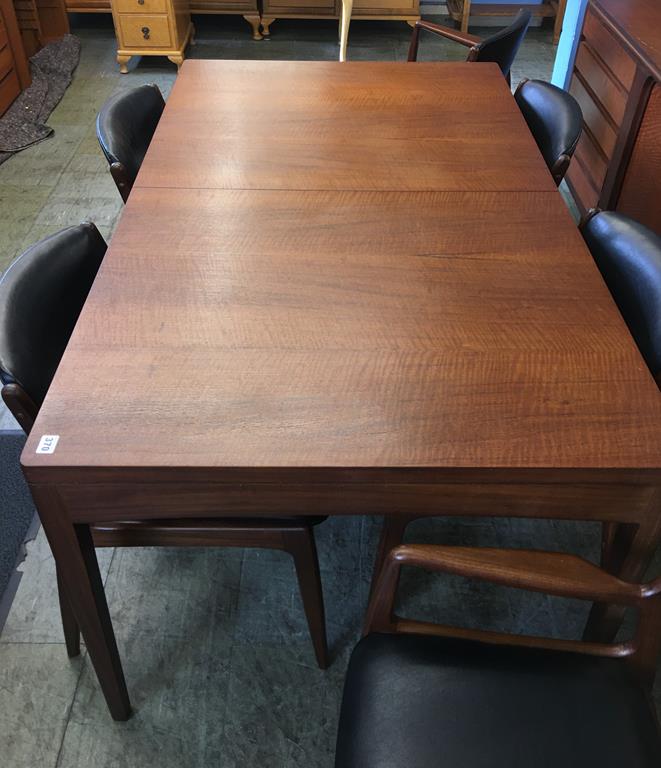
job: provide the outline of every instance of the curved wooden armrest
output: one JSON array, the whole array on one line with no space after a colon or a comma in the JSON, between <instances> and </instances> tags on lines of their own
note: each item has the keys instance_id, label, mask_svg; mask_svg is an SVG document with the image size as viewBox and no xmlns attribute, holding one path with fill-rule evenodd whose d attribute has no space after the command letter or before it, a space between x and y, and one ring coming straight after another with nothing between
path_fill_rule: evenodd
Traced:
<instances>
[{"instance_id":1,"label":"curved wooden armrest","mask_svg":"<svg viewBox=\"0 0 661 768\"><path fill-rule=\"evenodd\" d=\"M481 39L480 37L459 31L455 29L434 23L423 20L418 20L415 26L423 29L468 47L471 47L480 43Z\"/></svg>"},{"instance_id":2,"label":"curved wooden armrest","mask_svg":"<svg viewBox=\"0 0 661 768\"><path fill-rule=\"evenodd\" d=\"M418 20L415 25L412 36L408 57L408 61L416 61L417 57L419 34L420 28L443 37L468 47L473 47L477 45L481 42L481 38L470 34L461 32L451 28L423 20Z\"/></svg>"},{"instance_id":3,"label":"curved wooden armrest","mask_svg":"<svg viewBox=\"0 0 661 768\"><path fill-rule=\"evenodd\" d=\"M573 598L635 605L642 599L656 593L661 593L661 580L654 584L643 586L622 581L581 557L565 553L528 550L440 546L430 545L403 545L393 550L389 555L388 560L400 565L413 565L427 570L436 571L487 581L506 586Z\"/></svg>"},{"instance_id":4,"label":"curved wooden armrest","mask_svg":"<svg viewBox=\"0 0 661 768\"><path fill-rule=\"evenodd\" d=\"M525 550L453 547L430 545L402 545L392 550L387 557L376 585L367 613L366 631L384 631L393 626L393 605L401 567L405 565L487 581L502 585L566 597L640 607L645 599L661 595L661 577L648 585L631 584L623 581L581 558L570 554Z\"/></svg>"}]
</instances>

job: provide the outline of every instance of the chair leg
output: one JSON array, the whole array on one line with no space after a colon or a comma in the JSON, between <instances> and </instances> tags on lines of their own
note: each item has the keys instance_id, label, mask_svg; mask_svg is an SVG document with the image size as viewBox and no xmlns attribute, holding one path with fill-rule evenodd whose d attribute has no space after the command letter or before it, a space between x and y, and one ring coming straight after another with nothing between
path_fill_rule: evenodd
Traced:
<instances>
[{"instance_id":1,"label":"chair leg","mask_svg":"<svg viewBox=\"0 0 661 768\"><path fill-rule=\"evenodd\" d=\"M328 656L323 595L317 553L313 530L311 527L299 528L283 533L285 551L292 555L295 564L301 595L318 664L321 669L326 669L328 665Z\"/></svg>"},{"instance_id":2,"label":"chair leg","mask_svg":"<svg viewBox=\"0 0 661 768\"><path fill-rule=\"evenodd\" d=\"M405 531L408 524L417 518L403 515L401 516L390 516L384 517L382 529L373 571L372 581L370 589L370 598L374 590L383 566L386 557L391 550L403 543Z\"/></svg>"},{"instance_id":3,"label":"chair leg","mask_svg":"<svg viewBox=\"0 0 661 768\"><path fill-rule=\"evenodd\" d=\"M80 653L80 632L79 627L74 615L68 598L66 594L58 570L57 577L58 594L62 623L67 653L70 658L77 657Z\"/></svg>"}]
</instances>

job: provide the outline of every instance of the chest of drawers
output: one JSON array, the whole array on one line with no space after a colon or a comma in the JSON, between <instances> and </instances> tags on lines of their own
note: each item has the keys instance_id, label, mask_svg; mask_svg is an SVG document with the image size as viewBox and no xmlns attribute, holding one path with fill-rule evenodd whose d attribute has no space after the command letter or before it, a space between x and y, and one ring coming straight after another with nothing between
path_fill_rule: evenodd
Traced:
<instances>
[{"instance_id":1,"label":"chest of drawers","mask_svg":"<svg viewBox=\"0 0 661 768\"><path fill-rule=\"evenodd\" d=\"M23 89L28 87L31 81L28 64L23 47L13 5L11 0L0 0L0 116L6 111Z\"/></svg>"},{"instance_id":2,"label":"chest of drawers","mask_svg":"<svg viewBox=\"0 0 661 768\"><path fill-rule=\"evenodd\" d=\"M126 73L128 61L135 55L151 55L166 56L179 67L183 62L185 49L191 40L193 33L188 0L111 0L111 7L118 44L117 59L122 73Z\"/></svg>"},{"instance_id":3,"label":"chest of drawers","mask_svg":"<svg viewBox=\"0 0 661 768\"><path fill-rule=\"evenodd\" d=\"M567 182L582 212L594 206L619 211L661 232L661 99L659 68L661 61L661 7L656 0L631 0L627 4L617 0L591 0L586 15L569 90L580 103L584 118L584 131L567 175Z\"/></svg>"}]
</instances>

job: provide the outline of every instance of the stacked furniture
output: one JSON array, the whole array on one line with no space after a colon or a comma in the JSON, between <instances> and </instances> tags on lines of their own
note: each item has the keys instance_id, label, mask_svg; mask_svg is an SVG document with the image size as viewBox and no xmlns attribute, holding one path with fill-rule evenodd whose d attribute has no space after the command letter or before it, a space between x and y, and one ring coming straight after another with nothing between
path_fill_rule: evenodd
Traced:
<instances>
[{"instance_id":1,"label":"stacked furniture","mask_svg":"<svg viewBox=\"0 0 661 768\"><path fill-rule=\"evenodd\" d=\"M26 54L29 58L48 43L61 37L69 32L68 18L63 0L14 0L14 7Z\"/></svg>"},{"instance_id":2,"label":"stacked furniture","mask_svg":"<svg viewBox=\"0 0 661 768\"><path fill-rule=\"evenodd\" d=\"M258 40L262 38L259 30L260 24L260 13L257 0L192 0L189 4L190 12L194 14L233 14L242 15L251 26L254 39ZM111 0L64 0L67 11L71 13L104 13L111 12ZM151 0L145 0L147 3Z\"/></svg>"},{"instance_id":3,"label":"stacked furniture","mask_svg":"<svg viewBox=\"0 0 661 768\"><path fill-rule=\"evenodd\" d=\"M554 30L553 43L557 44L561 33L567 0L544 0L539 3L500 4L495 2L474 4L469 0L447 0L448 12L452 19L461 25L461 31L467 32L471 18L501 16L511 16L514 10L522 8L529 10L534 17L554 18Z\"/></svg>"},{"instance_id":4,"label":"stacked furniture","mask_svg":"<svg viewBox=\"0 0 661 768\"><path fill-rule=\"evenodd\" d=\"M342 0L263 0L262 19L262 31L265 36L270 35L270 25L278 18L340 18L342 11ZM353 0L351 20L394 20L407 21L412 27L420 18L419 0Z\"/></svg>"},{"instance_id":5,"label":"stacked furniture","mask_svg":"<svg viewBox=\"0 0 661 768\"><path fill-rule=\"evenodd\" d=\"M572 76L570 90L580 104L584 117L584 131L576 151L575 161L567 174L568 184L582 213L595 206L619 211L661 233L658 181L661 173L661 30L661 6L657 0L631 0L625 4L618 0L590 0Z\"/></svg>"},{"instance_id":6,"label":"stacked furniture","mask_svg":"<svg viewBox=\"0 0 661 768\"><path fill-rule=\"evenodd\" d=\"M0 116L6 111L21 91L30 85L31 79L27 60L23 46L14 8L11 0L0 0Z\"/></svg>"}]
</instances>

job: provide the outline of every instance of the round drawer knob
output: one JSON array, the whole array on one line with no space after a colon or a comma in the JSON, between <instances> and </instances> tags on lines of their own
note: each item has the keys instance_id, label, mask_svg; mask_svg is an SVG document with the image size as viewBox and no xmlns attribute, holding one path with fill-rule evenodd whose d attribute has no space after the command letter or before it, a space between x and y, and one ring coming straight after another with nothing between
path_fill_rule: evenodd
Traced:
<instances>
[{"instance_id":1,"label":"round drawer knob","mask_svg":"<svg viewBox=\"0 0 661 768\"><path fill-rule=\"evenodd\" d=\"M144 40L148 40L150 35L150 31L149 27L145 26L141 29L143 36Z\"/></svg>"}]
</instances>

